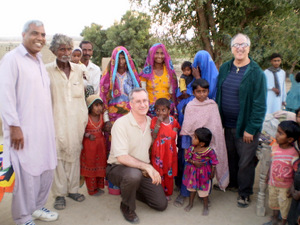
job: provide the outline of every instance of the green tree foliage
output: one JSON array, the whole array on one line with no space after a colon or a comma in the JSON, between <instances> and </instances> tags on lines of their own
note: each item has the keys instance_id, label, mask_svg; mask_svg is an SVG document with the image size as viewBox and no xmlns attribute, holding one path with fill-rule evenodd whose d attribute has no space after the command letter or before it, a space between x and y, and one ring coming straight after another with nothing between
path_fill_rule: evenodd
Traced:
<instances>
[{"instance_id":1,"label":"green tree foliage","mask_svg":"<svg viewBox=\"0 0 300 225\"><path fill-rule=\"evenodd\" d=\"M299 3L295 0L195 0L162 0L158 1L154 0L130 0L139 6L146 5L151 8L153 15L153 21L158 22L168 29L168 36L172 35L173 39L183 50L187 51L192 55L200 49L205 49L210 53L218 67L225 60L230 59L229 43L232 36L239 32L246 33L252 41L251 54L261 65L266 65L268 56L273 52L279 52L283 55L286 65L291 66L295 61L299 59L299 38L300 34L299 25ZM194 34L191 39L187 35L189 30L193 30Z\"/></svg>"},{"instance_id":2,"label":"green tree foliage","mask_svg":"<svg viewBox=\"0 0 300 225\"><path fill-rule=\"evenodd\" d=\"M106 34L106 30L102 30L102 26L94 23L92 23L90 27L88 27L86 26L83 30L80 35L83 36L83 40L87 40L93 43L93 51L94 51L92 60L95 64L100 65L101 65L102 56L103 57L108 57L110 53L106 52L102 47L105 42L106 42L107 38Z\"/></svg>"},{"instance_id":3,"label":"green tree foliage","mask_svg":"<svg viewBox=\"0 0 300 225\"><path fill-rule=\"evenodd\" d=\"M151 39L150 31L151 23L151 18L147 14L134 11L127 11L125 15L122 17L120 22L117 22L112 26L106 30L102 30L102 25L93 24L89 27L85 27L81 34L84 38L84 40L90 40L94 45L94 54L93 61L100 66L102 57L110 57L112 52L114 48L118 46L125 46L138 66L142 67L145 61L146 55L147 57L147 52L151 45L152 44Z\"/></svg>"},{"instance_id":4,"label":"green tree foliage","mask_svg":"<svg viewBox=\"0 0 300 225\"><path fill-rule=\"evenodd\" d=\"M104 45L102 46L104 50L111 53L115 47L120 46L124 46L130 53L133 58L139 67L143 66L145 59L147 55L147 52L151 45L151 36L149 31L151 26L151 18L147 14L134 11L127 11L125 15L121 19L120 23L116 23L111 27L107 31L107 39Z\"/></svg>"}]
</instances>

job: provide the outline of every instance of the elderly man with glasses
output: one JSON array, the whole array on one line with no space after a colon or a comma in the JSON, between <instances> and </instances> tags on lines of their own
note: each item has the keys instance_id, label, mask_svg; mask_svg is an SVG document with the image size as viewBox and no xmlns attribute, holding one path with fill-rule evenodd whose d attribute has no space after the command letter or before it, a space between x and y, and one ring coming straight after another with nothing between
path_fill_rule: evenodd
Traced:
<instances>
[{"instance_id":1,"label":"elderly man with glasses","mask_svg":"<svg viewBox=\"0 0 300 225\"><path fill-rule=\"evenodd\" d=\"M258 140L266 111L266 81L264 73L256 62L249 56L250 46L250 40L248 36L244 34L236 34L231 41L231 50L234 57L233 59L225 63L220 67L218 80L216 101L218 103L223 125L225 130L225 137L227 150L230 175L230 181L228 189L239 193L238 206L244 208L248 207L250 201L250 197L253 193L253 186L255 173L256 159L256 151L258 144Z\"/></svg>"}]
</instances>

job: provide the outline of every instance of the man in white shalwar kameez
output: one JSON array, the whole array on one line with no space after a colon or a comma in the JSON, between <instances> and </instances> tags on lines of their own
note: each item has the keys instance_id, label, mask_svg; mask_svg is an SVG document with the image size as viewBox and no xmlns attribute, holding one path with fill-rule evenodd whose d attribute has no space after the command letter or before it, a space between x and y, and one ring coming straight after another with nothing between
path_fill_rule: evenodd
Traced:
<instances>
[{"instance_id":1,"label":"man in white shalwar kameez","mask_svg":"<svg viewBox=\"0 0 300 225\"><path fill-rule=\"evenodd\" d=\"M286 85L285 83L286 75L285 71L280 68L281 60L282 62L282 57L281 55L277 53L273 53L270 57L270 62L272 66L265 70L264 72L266 77L267 83L267 112L265 113L273 113L282 109L283 106L285 106L286 94Z\"/></svg>"},{"instance_id":2,"label":"man in white shalwar kameez","mask_svg":"<svg viewBox=\"0 0 300 225\"><path fill-rule=\"evenodd\" d=\"M66 208L66 196L71 198L76 201L81 202L85 199L84 195L78 193L80 176L80 155L82 147L82 141L88 117L88 113L85 100L84 89L84 83L83 78L84 72L79 64L75 64L70 62L73 45L72 39L62 34L55 34L49 48L57 57L55 61L45 66L47 70L50 78L50 83L53 107L54 120L56 135L56 143L58 163L55 173L52 189L52 193L55 199L54 208L60 210Z\"/></svg>"},{"instance_id":3,"label":"man in white shalwar kameez","mask_svg":"<svg viewBox=\"0 0 300 225\"><path fill-rule=\"evenodd\" d=\"M57 220L58 216L57 212L52 212L43 207L47 200L53 179L54 170L57 164L57 160L55 142L55 134L52 110L50 87L50 81L46 70L39 52L46 43L44 26L42 22L36 20L34 21L29 21L24 25L23 34L23 42L16 48L4 56L0 63L0 91L1 113L3 122L4 140L4 153L7 157L8 161L4 161L4 165L11 163L15 172L15 183L12 200L12 217L16 224L34 225L33 219L39 219L45 221L52 221Z\"/></svg>"}]
</instances>

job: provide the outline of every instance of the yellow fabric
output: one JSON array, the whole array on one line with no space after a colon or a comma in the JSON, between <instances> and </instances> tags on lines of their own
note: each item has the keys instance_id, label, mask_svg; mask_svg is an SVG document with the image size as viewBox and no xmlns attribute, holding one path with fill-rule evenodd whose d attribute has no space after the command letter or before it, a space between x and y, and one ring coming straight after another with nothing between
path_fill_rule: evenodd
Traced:
<instances>
[{"instance_id":1,"label":"yellow fabric","mask_svg":"<svg viewBox=\"0 0 300 225\"><path fill-rule=\"evenodd\" d=\"M186 82L184 78L180 78L179 80L179 84L180 92L185 91L187 90L186 86Z\"/></svg>"},{"instance_id":2,"label":"yellow fabric","mask_svg":"<svg viewBox=\"0 0 300 225\"><path fill-rule=\"evenodd\" d=\"M171 98L170 89L171 84L170 86L169 76L165 64L163 68L163 73L161 76L157 76L154 71L154 79L152 80L148 80L142 77L141 78L141 82L144 83L146 83L146 90L148 91L150 104L154 104L157 99L161 98L165 98L169 100ZM144 86L143 84L141 85Z\"/></svg>"},{"instance_id":3,"label":"yellow fabric","mask_svg":"<svg viewBox=\"0 0 300 225\"><path fill-rule=\"evenodd\" d=\"M76 64L70 63L71 67L70 75L68 79L65 73L58 68L55 60L54 62L46 65L47 70L50 78L50 83L52 100L54 121L56 137L57 158L69 162L74 162L79 159L82 147L82 141L88 119L88 111L85 100L83 78L83 71L80 65Z\"/></svg>"}]
</instances>

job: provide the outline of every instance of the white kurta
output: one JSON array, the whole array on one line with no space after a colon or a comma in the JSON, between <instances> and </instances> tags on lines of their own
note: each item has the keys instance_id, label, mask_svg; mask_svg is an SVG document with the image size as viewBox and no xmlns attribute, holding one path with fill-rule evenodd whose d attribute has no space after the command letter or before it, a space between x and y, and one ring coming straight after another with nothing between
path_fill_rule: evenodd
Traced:
<instances>
[{"instance_id":1,"label":"white kurta","mask_svg":"<svg viewBox=\"0 0 300 225\"><path fill-rule=\"evenodd\" d=\"M38 176L47 170L51 170L55 169L57 162L56 156L54 127L50 89L50 81L39 53L36 59L28 53L22 44L4 56L0 63L0 91L1 113L3 122L4 136L4 153L6 154L10 152L17 156L22 167L25 171L33 176ZM24 138L24 148L18 151L11 147L10 140L10 126L19 126L22 130ZM8 166L4 164L4 168Z\"/></svg>"},{"instance_id":2,"label":"white kurta","mask_svg":"<svg viewBox=\"0 0 300 225\"><path fill-rule=\"evenodd\" d=\"M74 162L79 159L82 146L82 142L84 133L88 118L88 112L85 100L83 77L83 71L80 66L81 65L70 63L71 69L69 80L66 75L66 74L57 67L56 60L55 62L45 65L51 81L51 91L53 106L54 123L55 125L56 137L57 155L58 159L69 162Z\"/></svg>"},{"instance_id":3,"label":"white kurta","mask_svg":"<svg viewBox=\"0 0 300 225\"><path fill-rule=\"evenodd\" d=\"M95 95L96 94L100 92L99 90L101 74L101 70L100 67L90 61L87 67L87 69L89 76L87 79L87 84L93 86L94 90Z\"/></svg>"},{"instance_id":4,"label":"white kurta","mask_svg":"<svg viewBox=\"0 0 300 225\"><path fill-rule=\"evenodd\" d=\"M266 69L264 72L266 77L267 83L267 91L268 89L267 96L267 112L265 113L273 113L279 110L281 110L282 106L282 102L285 102L286 96L286 89L285 78L286 74L284 70L281 69L279 72L277 72L278 81L280 89L280 94L278 97L273 90L271 89L275 87L274 77L273 72L269 71L271 70Z\"/></svg>"}]
</instances>

